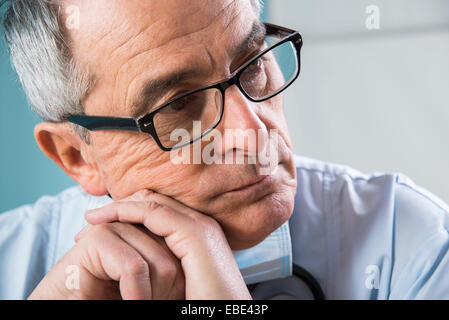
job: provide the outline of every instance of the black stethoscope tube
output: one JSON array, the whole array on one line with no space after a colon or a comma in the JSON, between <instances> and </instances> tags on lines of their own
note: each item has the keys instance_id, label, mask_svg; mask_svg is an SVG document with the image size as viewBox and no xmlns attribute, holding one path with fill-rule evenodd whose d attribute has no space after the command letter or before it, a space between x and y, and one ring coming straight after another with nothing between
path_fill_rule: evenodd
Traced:
<instances>
[{"instance_id":1,"label":"black stethoscope tube","mask_svg":"<svg viewBox=\"0 0 449 320\"><path fill-rule=\"evenodd\" d=\"M316 280L308 271L301 267L293 263L292 275L302 280L309 289L313 296L314 300L326 300L324 293L319 284ZM269 300L277 296L283 292L272 292L270 296L264 295L263 298L260 297L256 299L264 299ZM263 285L263 282L254 284L248 286L249 292L254 292L259 285Z\"/></svg>"},{"instance_id":2,"label":"black stethoscope tube","mask_svg":"<svg viewBox=\"0 0 449 320\"><path fill-rule=\"evenodd\" d=\"M326 300L324 293L315 278L307 271L301 267L295 264L293 264L293 274L301 279L308 286L312 293L315 300Z\"/></svg>"}]
</instances>

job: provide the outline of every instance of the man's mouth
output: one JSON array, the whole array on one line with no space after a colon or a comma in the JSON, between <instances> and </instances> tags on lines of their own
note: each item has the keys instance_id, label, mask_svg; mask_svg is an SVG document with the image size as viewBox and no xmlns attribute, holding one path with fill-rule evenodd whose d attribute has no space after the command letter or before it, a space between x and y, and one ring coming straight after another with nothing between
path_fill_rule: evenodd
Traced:
<instances>
[{"instance_id":1,"label":"man's mouth","mask_svg":"<svg viewBox=\"0 0 449 320\"><path fill-rule=\"evenodd\" d=\"M271 193L275 192L276 187L278 178L280 178L275 175L264 175L243 184L239 186L226 191L221 194L224 198L234 202L245 201L250 201L260 199L265 196Z\"/></svg>"},{"instance_id":2,"label":"man's mouth","mask_svg":"<svg viewBox=\"0 0 449 320\"><path fill-rule=\"evenodd\" d=\"M263 176L251 182L241 186L225 192L226 193L236 192L245 191L256 188L258 185L263 183L269 176Z\"/></svg>"}]
</instances>

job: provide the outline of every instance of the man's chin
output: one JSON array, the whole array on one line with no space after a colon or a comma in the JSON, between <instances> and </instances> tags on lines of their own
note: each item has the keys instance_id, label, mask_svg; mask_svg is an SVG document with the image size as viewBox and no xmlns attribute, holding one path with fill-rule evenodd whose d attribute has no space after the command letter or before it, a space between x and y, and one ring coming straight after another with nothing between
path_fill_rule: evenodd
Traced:
<instances>
[{"instance_id":1,"label":"man's chin","mask_svg":"<svg viewBox=\"0 0 449 320\"><path fill-rule=\"evenodd\" d=\"M222 219L217 219L220 223L225 233L232 250L243 250L254 246L262 241L289 219L293 211L294 201L294 192L287 191L280 193L272 193L267 195L258 201L227 216Z\"/></svg>"}]
</instances>

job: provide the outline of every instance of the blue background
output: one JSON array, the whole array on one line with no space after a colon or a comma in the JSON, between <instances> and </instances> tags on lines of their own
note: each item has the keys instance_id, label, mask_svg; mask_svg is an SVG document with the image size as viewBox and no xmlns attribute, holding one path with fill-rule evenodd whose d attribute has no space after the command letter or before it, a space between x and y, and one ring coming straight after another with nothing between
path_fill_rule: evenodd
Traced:
<instances>
[{"instance_id":1,"label":"blue background","mask_svg":"<svg viewBox=\"0 0 449 320\"><path fill-rule=\"evenodd\" d=\"M34 126L41 120L31 110L27 103L25 95L22 89L17 76L11 67L6 46L2 40L0 47L0 146L1 150L0 163L0 212L16 207L22 204L33 202L45 194L55 194L65 188L76 184L61 169L41 152L34 139L33 132Z\"/></svg>"},{"instance_id":2,"label":"blue background","mask_svg":"<svg viewBox=\"0 0 449 320\"><path fill-rule=\"evenodd\" d=\"M68 187L77 184L70 178L53 162L44 155L35 142L33 131L35 125L40 122L40 118L31 111L17 76L11 66L9 54L3 39L3 32L1 36L0 45L0 148L1 152L0 159L0 212L15 208L21 205L34 202L43 195L53 195ZM262 20L267 20L267 3L265 3L265 9L262 15ZM0 9L0 16L4 10Z\"/></svg>"}]
</instances>

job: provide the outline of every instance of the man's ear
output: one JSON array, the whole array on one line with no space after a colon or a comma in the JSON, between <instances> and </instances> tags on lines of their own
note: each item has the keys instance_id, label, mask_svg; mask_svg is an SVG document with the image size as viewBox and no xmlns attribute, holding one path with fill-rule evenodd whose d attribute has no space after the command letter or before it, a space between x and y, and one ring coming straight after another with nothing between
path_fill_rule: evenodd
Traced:
<instances>
[{"instance_id":1,"label":"man's ear","mask_svg":"<svg viewBox=\"0 0 449 320\"><path fill-rule=\"evenodd\" d=\"M68 175L82 187L88 193L96 196L100 196L108 194L107 189L102 179L96 164L88 159L89 154L85 143L78 134L74 132L70 125L66 123L50 123L44 122L36 125L34 131L35 138L41 150L63 170Z\"/></svg>"}]
</instances>

